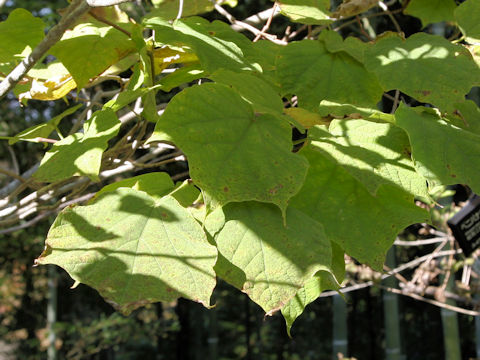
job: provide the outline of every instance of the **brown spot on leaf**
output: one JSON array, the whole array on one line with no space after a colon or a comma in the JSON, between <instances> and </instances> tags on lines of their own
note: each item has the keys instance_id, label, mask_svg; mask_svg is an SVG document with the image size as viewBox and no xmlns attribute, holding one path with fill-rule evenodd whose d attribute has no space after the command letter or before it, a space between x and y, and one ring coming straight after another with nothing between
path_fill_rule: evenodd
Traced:
<instances>
[{"instance_id":1,"label":"brown spot on leaf","mask_svg":"<svg viewBox=\"0 0 480 360\"><path fill-rule=\"evenodd\" d=\"M167 219L168 217L167 213L163 212L161 214L162 218Z\"/></svg>"},{"instance_id":2,"label":"brown spot on leaf","mask_svg":"<svg viewBox=\"0 0 480 360\"><path fill-rule=\"evenodd\" d=\"M229 192L229 189L226 185L223 189L224 192Z\"/></svg>"},{"instance_id":3,"label":"brown spot on leaf","mask_svg":"<svg viewBox=\"0 0 480 360\"><path fill-rule=\"evenodd\" d=\"M274 187L268 190L269 193L273 195L277 193L277 192L283 188L283 185L281 184L279 184Z\"/></svg>"},{"instance_id":4,"label":"brown spot on leaf","mask_svg":"<svg viewBox=\"0 0 480 360\"><path fill-rule=\"evenodd\" d=\"M421 91L420 91L423 96L427 96L431 94L431 91L427 90L423 90Z\"/></svg>"}]
</instances>

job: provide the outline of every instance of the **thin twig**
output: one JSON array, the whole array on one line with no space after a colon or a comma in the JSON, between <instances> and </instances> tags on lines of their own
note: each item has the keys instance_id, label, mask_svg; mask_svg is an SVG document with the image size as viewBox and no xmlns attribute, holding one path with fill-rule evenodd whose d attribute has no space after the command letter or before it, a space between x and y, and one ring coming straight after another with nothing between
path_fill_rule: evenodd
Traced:
<instances>
[{"instance_id":1,"label":"thin twig","mask_svg":"<svg viewBox=\"0 0 480 360\"><path fill-rule=\"evenodd\" d=\"M242 30L246 30L252 32L255 36L260 35L268 40L280 45L284 45L288 44L284 41L277 39L275 35L267 34L262 34L260 30L249 24L238 20L221 6L212 1L214 5L215 10L225 17L231 24L239 26Z\"/></svg>"},{"instance_id":2,"label":"thin twig","mask_svg":"<svg viewBox=\"0 0 480 360\"><path fill-rule=\"evenodd\" d=\"M388 8L388 7L383 1L379 1L378 4L381 9L384 10L384 11L391 20L398 34L402 34L403 33L401 28L399 24L395 18L392 13Z\"/></svg>"},{"instance_id":3,"label":"thin twig","mask_svg":"<svg viewBox=\"0 0 480 360\"><path fill-rule=\"evenodd\" d=\"M132 34L118 25L94 13L95 12L91 10L87 13L91 16L98 21L110 26L123 33L129 37L130 39Z\"/></svg>"},{"instance_id":4,"label":"thin twig","mask_svg":"<svg viewBox=\"0 0 480 360\"><path fill-rule=\"evenodd\" d=\"M399 104L400 98L400 92L399 90L395 90L395 95L393 101L393 103L390 114L394 114Z\"/></svg>"},{"instance_id":5,"label":"thin twig","mask_svg":"<svg viewBox=\"0 0 480 360\"><path fill-rule=\"evenodd\" d=\"M20 170L18 161L15 153L10 145L7 145L7 150L9 153L11 157L12 161L13 167L17 175L20 174Z\"/></svg>"},{"instance_id":6,"label":"thin twig","mask_svg":"<svg viewBox=\"0 0 480 360\"><path fill-rule=\"evenodd\" d=\"M25 182L25 179L23 178L15 172L5 169L1 167L0 168L0 173L1 173L8 176L16 179L21 182Z\"/></svg>"},{"instance_id":7,"label":"thin twig","mask_svg":"<svg viewBox=\"0 0 480 360\"><path fill-rule=\"evenodd\" d=\"M445 241L445 237L434 237L436 238L424 239L425 240L408 241L396 239L394 243L394 245L401 246L421 246L433 244L438 243Z\"/></svg>"},{"instance_id":8,"label":"thin twig","mask_svg":"<svg viewBox=\"0 0 480 360\"><path fill-rule=\"evenodd\" d=\"M257 34L253 41L253 42L257 42L265 33L269 28L270 26L276 11L278 4L275 2L272 8L271 14L270 15L266 23L258 35Z\"/></svg>"},{"instance_id":9,"label":"thin twig","mask_svg":"<svg viewBox=\"0 0 480 360\"><path fill-rule=\"evenodd\" d=\"M435 300L426 298L417 294L413 293L406 293L398 289L393 288L381 285L377 285L383 289L389 291L393 293L410 297L416 300L422 301L436 306L450 310L455 312L473 316L479 316L480 312L471 310L464 309L457 306L451 305Z\"/></svg>"}]
</instances>

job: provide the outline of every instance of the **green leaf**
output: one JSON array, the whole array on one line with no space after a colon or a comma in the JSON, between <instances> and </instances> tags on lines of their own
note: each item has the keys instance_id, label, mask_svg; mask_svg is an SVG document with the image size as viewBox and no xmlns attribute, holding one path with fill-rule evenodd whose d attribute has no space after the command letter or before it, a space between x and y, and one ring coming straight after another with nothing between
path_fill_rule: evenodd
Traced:
<instances>
[{"instance_id":1,"label":"green leaf","mask_svg":"<svg viewBox=\"0 0 480 360\"><path fill-rule=\"evenodd\" d=\"M445 21L454 21L454 12L457 6L454 0L411 0L404 11L405 14L413 16L419 18L422 22L424 28L429 24L434 23Z\"/></svg>"},{"instance_id":2,"label":"green leaf","mask_svg":"<svg viewBox=\"0 0 480 360\"><path fill-rule=\"evenodd\" d=\"M316 300L323 291L328 290L339 290L339 285L337 282L342 282L345 272L344 250L334 243L332 243L332 265L333 273L337 276L337 281L329 272L319 271L315 276L308 280L305 284L285 306L281 310L282 314L286 322L288 336L291 336L291 328L294 322L303 312L307 305Z\"/></svg>"},{"instance_id":3,"label":"green leaf","mask_svg":"<svg viewBox=\"0 0 480 360\"><path fill-rule=\"evenodd\" d=\"M81 103L66 110L60 114L51 119L46 123L37 125L29 128L21 132L10 139L9 142L10 145L14 144L19 141L23 140L24 141L38 142L38 138L48 138L52 132L56 130L61 120L65 117L72 114L82 106Z\"/></svg>"},{"instance_id":4,"label":"green leaf","mask_svg":"<svg viewBox=\"0 0 480 360\"><path fill-rule=\"evenodd\" d=\"M33 50L33 49L44 37L44 31L45 25L41 19L34 17L31 13L24 9L19 8L12 11L8 17L7 20L0 23L0 62L7 63L12 63L11 67L15 66L15 61L20 61Z\"/></svg>"},{"instance_id":5,"label":"green leaf","mask_svg":"<svg viewBox=\"0 0 480 360\"><path fill-rule=\"evenodd\" d=\"M334 21L329 16L330 0L281 0L279 4L282 14L289 17L294 22L312 25L319 25L328 24Z\"/></svg>"},{"instance_id":6,"label":"green leaf","mask_svg":"<svg viewBox=\"0 0 480 360\"><path fill-rule=\"evenodd\" d=\"M160 89L165 92L169 92L173 89L183 84L195 81L206 76L205 72L201 68L199 64L195 64L188 66L182 67L176 70L172 73L165 76L159 81Z\"/></svg>"},{"instance_id":7,"label":"green leaf","mask_svg":"<svg viewBox=\"0 0 480 360\"><path fill-rule=\"evenodd\" d=\"M337 118L342 118L347 117L355 119L356 118L361 118L374 121L390 123L394 124L395 120L394 115L385 113L376 109L359 107L348 104L341 104L329 101L322 100L319 105L318 112L321 116L331 116Z\"/></svg>"},{"instance_id":8,"label":"green leaf","mask_svg":"<svg viewBox=\"0 0 480 360\"><path fill-rule=\"evenodd\" d=\"M109 26L96 25L92 23L83 23L76 26L71 30L65 33L61 41L54 45L50 51L50 53L58 58L71 73L80 90L92 79L99 75L110 66L118 62L119 60L135 50L135 44L122 32Z\"/></svg>"},{"instance_id":9,"label":"green leaf","mask_svg":"<svg viewBox=\"0 0 480 360\"><path fill-rule=\"evenodd\" d=\"M395 114L398 125L404 129L408 134L412 148L412 154L417 170L434 184L439 183L445 185L462 183L470 186L474 192L480 193L480 179L477 172L480 167L480 135L465 130L454 126L442 119L430 109L422 107L412 108L401 105Z\"/></svg>"},{"instance_id":10,"label":"green leaf","mask_svg":"<svg viewBox=\"0 0 480 360\"><path fill-rule=\"evenodd\" d=\"M372 44L363 42L358 38L352 37L348 37L344 40L339 33L335 31L325 30L320 33L319 39L324 42L327 50L332 53L341 52L346 52L358 61L362 63L364 62L364 56L365 50Z\"/></svg>"},{"instance_id":11,"label":"green leaf","mask_svg":"<svg viewBox=\"0 0 480 360\"><path fill-rule=\"evenodd\" d=\"M417 173L410 155L410 147L409 140L405 132L398 127L388 124L372 122L361 119L352 119L348 120L333 120L330 125L328 131L317 128L311 130L309 136L316 140L316 150L321 152L325 157L329 157L339 164L365 186L371 194L375 194L380 185L385 184L396 185L413 196L428 198L428 191L425 178Z\"/></svg>"},{"instance_id":12,"label":"green leaf","mask_svg":"<svg viewBox=\"0 0 480 360\"><path fill-rule=\"evenodd\" d=\"M480 12L480 2L477 0L467 0L459 5L455 10L454 15L459 27L466 38L466 41L470 43L480 43L480 23L478 20L478 15Z\"/></svg>"},{"instance_id":13,"label":"green leaf","mask_svg":"<svg viewBox=\"0 0 480 360\"><path fill-rule=\"evenodd\" d=\"M283 307L308 280L321 270L330 272L332 252L330 241L326 238L321 225L301 212L289 207L287 211L287 225L284 227L281 213L272 205L255 202L240 203L230 204L223 208L225 224L221 230L215 237L218 250L224 259L215 268L219 276L247 294L252 300L262 307L267 314L271 314ZM219 216L218 212L211 215Z\"/></svg>"},{"instance_id":14,"label":"green leaf","mask_svg":"<svg viewBox=\"0 0 480 360\"><path fill-rule=\"evenodd\" d=\"M188 157L191 178L207 194L211 203L225 204L229 202L254 200L276 204L284 211L290 198L297 193L303 182L308 167L305 159L291 152L291 128L286 122L268 114L259 114L254 112L251 105L244 100L239 94L226 85L210 83L186 89L174 97L161 117L150 141L172 139Z\"/></svg>"},{"instance_id":15,"label":"green leaf","mask_svg":"<svg viewBox=\"0 0 480 360\"><path fill-rule=\"evenodd\" d=\"M69 136L55 143L51 149L47 152L42 160L39 168L34 176L37 181L52 182L68 178L72 176L81 176L85 175L89 177L94 181L98 181L98 176L101 165L102 153L107 147L107 142L118 133L120 126L120 122L115 114L112 110L107 108L101 111L96 111L84 126L84 134L78 133Z\"/></svg>"},{"instance_id":16,"label":"green leaf","mask_svg":"<svg viewBox=\"0 0 480 360\"><path fill-rule=\"evenodd\" d=\"M442 109L449 110L454 103L463 101L464 97L474 85L480 84L480 68L475 64L469 51L464 46L451 44L448 40L441 37L418 32L405 40L395 35L390 35L383 37L373 46L366 50L365 64L368 69L376 74L386 91L397 89L420 101L436 105Z\"/></svg>"},{"instance_id":17,"label":"green leaf","mask_svg":"<svg viewBox=\"0 0 480 360\"><path fill-rule=\"evenodd\" d=\"M219 70L208 77L218 83L224 84L236 90L242 97L246 101L251 104L255 112L265 113L269 113L282 116L283 110L283 101L273 87L261 77L247 73L240 73L227 70Z\"/></svg>"},{"instance_id":18,"label":"green leaf","mask_svg":"<svg viewBox=\"0 0 480 360\"><path fill-rule=\"evenodd\" d=\"M411 196L396 186L384 184L380 185L375 196L370 193L365 186L331 158L323 156L318 141L301 151L311 163L305 183L298 195L291 199L290 205L305 213L322 224L328 238L341 246L347 254L366 264L378 271L382 271L386 252L391 246L397 234L407 226L414 223L429 221L428 213L414 205Z\"/></svg>"},{"instance_id":19,"label":"green leaf","mask_svg":"<svg viewBox=\"0 0 480 360\"><path fill-rule=\"evenodd\" d=\"M133 189L139 191L143 191L153 198L160 198L172 191L174 187L173 182L168 174L163 172L156 172L154 173L149 173L118 181L114 183L104 186L100 191L96 193L94 198L89 202L93 202L102 195L109 192L115 192L116 189L124 187Z\"/></svg>"},{"instance_id":20,"label":"green leaf","mask_svg":"<svg viewBox=\"0 0 480 360\"><path fill-rule=\"evenodd\" d=\"M197 55L204 70L211 73L221 68L238 71L243 69L252 70L259 70L258 65L252 64L246 59L246 55L254 53L251 41L244 36L236 32L223 22L217 21L210 23L206 20L198 17L189 18L175 21L173 25L159 18L151 18L144 21L146 27L155 29L155 40L162 44L179 47L187 45Z\"/></svg>"},{"instance_id":21,"label":"green leaf","mask_svg":"<svg viewBox=\"0 0 480 360\"><path fill-rule=\"evenodd\" d=\"M216 283L213 267L216 261L217 253L215 247L209 244L201 227L189 213L173 197L153 198L142 192L124 188L102 195L93 205L66 208L59 215L48 233L45 250L37 260L38 264L55 264L64 268L75 281L86 284L96 289L107 301L124 314L128 314L135 309L146 304L159 301L171 301L179 297L190 299L209 307L211 294Z\"/></svg>"},{"instance_id":22,"label":"green leaf","mask_svg":"<svg viewBox=\"0 0 480 360\"><path fill-rule=\"evenodd\" d=\"M480 135L480 109L473 100L464 100L463 102L454 104L454 111L450 114L447 115L447 119L455 126L459 127L467 131L475 134Z\"/></svg>"},{"instance_id":23,"label":"green leaf","mask_svg":"<svg viewBox=\"0 0 480 360\"><path fill-rule=\"evenodd\" d=\"M155 7L155 9L148 14L147 13L147 17L157 17L166 20L172 20L176 19L179 9L180 4L179 0L153 0L152 2ZM213 10L214 8L212 1L208 0L184 0L183 3L182 13L182 17L187 17L208 12ZM227 1L215 1L220 4L224 3L232 7L236 6L236 1L229 0Z\"/></svg>"},{"instance_id":24,"label":"green leaf","mask_svg":"<svg viewBox=\"0 0 480 360\"><path fill-rule=\"evenodd\" d=\"M284 94L294 94L298 96L299 106L312 110L316 110L321 100L327 100L340 103L345 103L374 108L381 98L383 91L375 77L365 69L363 65L345 52L330 53L326 48L325 44L319 41L304 40L299 42L291 43L283 49L277 62L277 75Z\"/></svg>"},{"instance_id":25,"label":"green leaf","mask_svg":"<svg viewBox=\"0 0 480 360\"><path fill-rule=\"evenodd\" d=\"M120 92L116 98L111 100L104 104L104 109L108 108L116 112L120 110L124 107L135 101L140 97L143 96L153 89L150 88L138 88L134 90L127 90Z\"/></svg>"}]
</instances>

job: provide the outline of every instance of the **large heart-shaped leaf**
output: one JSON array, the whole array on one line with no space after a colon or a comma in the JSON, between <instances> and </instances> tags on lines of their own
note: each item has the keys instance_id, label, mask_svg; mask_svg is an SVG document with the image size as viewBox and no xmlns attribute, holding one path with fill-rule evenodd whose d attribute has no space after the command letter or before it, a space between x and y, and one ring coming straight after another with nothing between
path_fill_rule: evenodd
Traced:
<instances>
[{"instance_id":1,"label":"large heart-shaped leaf","mask_svg":"<svg viewBox=\"0 0 480 360\"><path fill-rule=\"evenodd\" d=\"M368 72L363 65L347 53L342 51L333 53L329 52L323 42L317 41L304 40L299 42L290 43L281 52L277 62L277 75L284 94L293 94L298 96L299 105L309 109L315 110L322 99L340 103L347 103L360 106L374 107L381 98L383 91L374 75Z\"/></svg>"},{"instance_id":2,"label":"large heart-shaped leaf","mask_svg":"<svg viewBox=\"0 0 480 360\"><path fill-rule=\"evenodd\" d=\"M255 113L251 105L230 87L220 84L207 83L184 90L173 99L158 122L153 135L149 141L172 139L188 156L191 177L200 188L207 193L212 202L223 204L234 201L254 200L276 204L284 211L290 198L297 193L303 182L308 166L304 158L291 152L291 128L286 122L272 115Z\"/></svg>"},{"instance_id":3,"label":"large heart-shaped leaf","mask_svg":"<svg viewBox=\"0 0 480 360\"><path fill-rule=\"evenodd\" d=\"M373 46L366 49L365 56L365 64L368 69L376 74L386 90L397 89L420 101L432 104L449 111L454 103L461 102L473 86L480 84L480 69L467 49L460 45L456 45L441 37L418 32L405 40L396 35L388 35L383 37Z\"/></svg>"},{"instance_id":4,"label":"large heart-shaped leaf","mask_svg":"<svg viewBox=\"0 0 480 360\"><path fill-rule=\"evenodd\" d=\"M98 290L100 294L116 308L126 314L139 307L152 302L161 301L170 301L179 297L184 297L209 306L211 294L216 283L213 267L216 261L217 253L215 247L209 244L201 227L193 217L172 197L168 195L160 199L151 197L144 192L123 188L111 192L105 193L92 205L66 208L57 218L50 230L46 242L46 249L36 261L40 264L56 264L65 269L76 282L86 284Z\"/></svg>"}]
</instances>

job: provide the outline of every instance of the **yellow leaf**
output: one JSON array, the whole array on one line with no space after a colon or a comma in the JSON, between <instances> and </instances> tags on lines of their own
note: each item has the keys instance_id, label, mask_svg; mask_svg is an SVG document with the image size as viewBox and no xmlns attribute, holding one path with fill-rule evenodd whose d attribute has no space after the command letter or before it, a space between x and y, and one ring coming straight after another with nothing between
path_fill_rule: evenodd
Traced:
<instances>
[{"instance_id":1,"label":"yellow leaf","mask_svg":"<svg viewBox=\"0 0 480 360\"><path fill-rule=\"evenodd\" d=\"M32 85L29 91L19 95L19 100L20 102L25 99L32 99L45 101L56 100L66 96L69 92L77 87L77 85L70 74L58 76L46 80L34 79L32 81Z\"/></svg>"},{"instance_id":2,"label":"yellow leaf","mask_svg":"<svg viewBox=\"0 0 480 360\"><path fill-rule=\"evenodd\" d=\"M155 73L158 74L168 67L169 65L179 63L191 63L199 60L195 54L177 50L174 50L168 47L162 47L164 48L155 49L153 53Z\"/></svg>"}]
</instances>

